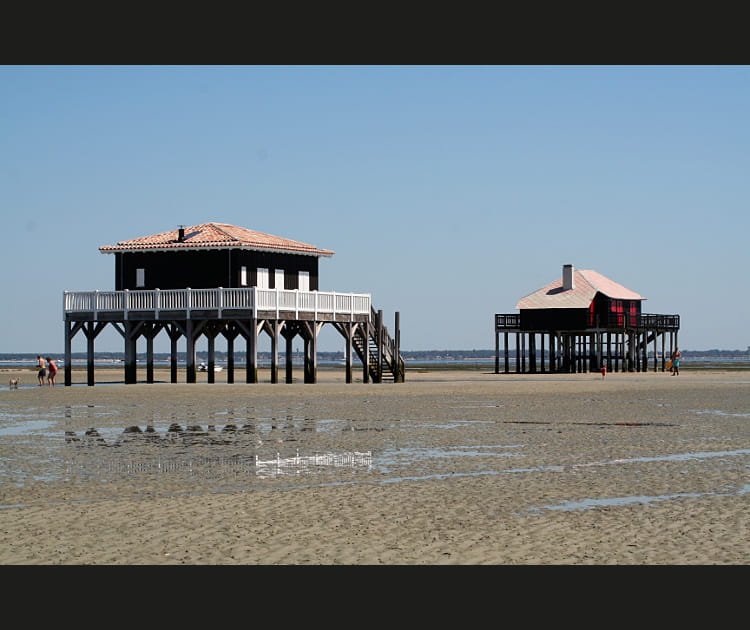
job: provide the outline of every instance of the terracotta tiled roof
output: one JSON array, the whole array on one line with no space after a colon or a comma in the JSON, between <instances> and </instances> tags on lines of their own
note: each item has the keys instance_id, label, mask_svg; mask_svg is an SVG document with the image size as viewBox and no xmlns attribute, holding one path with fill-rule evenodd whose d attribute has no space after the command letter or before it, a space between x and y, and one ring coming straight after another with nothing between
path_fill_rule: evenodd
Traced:
<instances>
[{"instance_id":1,"label":"terracotta tiled roof","mask_svg":"<svg viewBox=\"0 0 750 630\"><path fill-rule=\"evenodd\" d=\"M98 247L101 253L112 253L128 251L149 251L211 249L248 249L328 257L334 254L333 250L320 249L312 245L224 223L210 222L184 228L184 239L179 241L179 229L169 231L119 242L115 245Z\"/></svg>"},{"instance_id":2,"label":"terracotta tiled roof","mask_svg":"<svg viewBox=\"0 0 750 630\"><path fill-rule=\"evenodd\" d=\"M637 293L628 289L597 272L592 270L573 270L573 289L564 290L562 277L539 290L521 299L515 309L581 308L588 308L596 293L600 292L610 298L626 300L642 300L647 299Z\"/></svg>"}]
</instances>

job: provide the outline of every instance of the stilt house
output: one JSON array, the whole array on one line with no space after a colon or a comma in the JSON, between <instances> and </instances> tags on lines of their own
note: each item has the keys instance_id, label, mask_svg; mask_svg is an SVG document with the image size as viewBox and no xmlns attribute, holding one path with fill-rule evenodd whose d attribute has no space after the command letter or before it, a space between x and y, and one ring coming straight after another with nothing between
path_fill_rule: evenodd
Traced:
<instances>
[{"instance_id":1,"label":"stilt house","mask_svg":"<svg viewBox=\"0 0 750 630\"><path fill-rule=\"evenodd\" d=\"M304 341L304 382L316 382L318 333L326 322L334 326L346 341L346 382L352 382L352 359L355 353L363 364L363 382L404 381L404 363L400 353L399 316L396 312L395 335L392 339L383 323L382 311L373 309L370 294L319 292L319 258L331 257L334 251L224 223L210 222L123 241L99 248L99 252L115 256L115 291L65 292L63 306L65 326L65 385L71 385L71 341L79 331L87 338L88 385L94 385L94 340L104 327L111 324L124 338L125 383L136 383L136 345L139 338L146 338L146 382L153 382L153 340L163 330L171 340L171 382L177 382L178 340L185 339L186 382L196 382L195 343L202 335L208 339L207 381L214 382L216 337L227 339L227 382L234 382L234 340L240 336L246 341L246 383L257 382L257 336L264 332L271 337L271 382L278 382L278 337L286 339L286 382L292 383L292 341L298 334Z\"/></svg>"},{"instance_id":2,"label":"stilt house","mask_svg":"<svg viewBox=\"0 0 750 630\"><path fill-rule=\"evenodd\" d=\"M573 265L565 264L560 277L544 287L520 299L517 304L518 314L495 314L495 373L500 373L500 335L504 340L504 373L510 372L510 336L515 335L515 372L572 372L599 371L603 367L610 371L647 371L648 344L653 344L653 370L665 369L667 358L667 338L669 343L669 355L676 346L680 322L679 315L642 314L644 297L593 270L575 270ZM548 343L545 354L545 338Z\"/></svg>"}]
</instances>

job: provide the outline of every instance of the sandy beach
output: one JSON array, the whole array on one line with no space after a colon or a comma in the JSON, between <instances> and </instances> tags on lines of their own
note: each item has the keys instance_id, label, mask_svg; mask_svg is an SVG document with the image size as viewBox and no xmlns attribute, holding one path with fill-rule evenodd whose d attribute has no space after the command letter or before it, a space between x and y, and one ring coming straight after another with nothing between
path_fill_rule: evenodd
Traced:
<instances>
[{"instance_id":1,"label":"sandy beach","mask_svg":"<svg viewBox=\"0 0 750 630\"><path fill-rule=\"evenodd\" d=\"M97 371L97 386L85 386L86 371L74 370L74 386L48 387L36 387L34 371L0 371L0 564L7 565L614 565L746 565L750 560L750 373L742 370L685 370L676 378L667 373L532 375L497 375L488 370L408 370L405 384L346 384L341 370L320 370L318 384L260 382L226 384L221 372L214 383L170 384L168 370L157 369L155 384L120 385L122 370ZM10 390L7 379L21 375L21 389Z\"/></svg>"}]
</instances>

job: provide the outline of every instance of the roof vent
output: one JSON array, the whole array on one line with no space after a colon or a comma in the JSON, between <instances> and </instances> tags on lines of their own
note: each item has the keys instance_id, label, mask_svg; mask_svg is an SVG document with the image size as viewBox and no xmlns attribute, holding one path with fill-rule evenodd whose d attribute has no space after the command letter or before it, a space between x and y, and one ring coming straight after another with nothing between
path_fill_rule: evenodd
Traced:
<instances>
[{"instance_id":1,"label":"roof vent","mask_svg":"<svg viewBox=\"0 0 750 630\"><path fill-rule=\"evenodd\" d=\"M185 231L184 226L179 226L178 234L178 238L177 241L180 242L184 242L185 238Z\"/></svg>"},{"instance_id":2,"label":"roof vent","mask_svg":"<svg viewBox=\"0 0 750 630\"><path fill-rule=\"evenodd\" d=\"M563 290L571 290L575 288L574 281L574 272L572 264L564 264L562 270L562 286Z\"/></svg>"}]
</instances>

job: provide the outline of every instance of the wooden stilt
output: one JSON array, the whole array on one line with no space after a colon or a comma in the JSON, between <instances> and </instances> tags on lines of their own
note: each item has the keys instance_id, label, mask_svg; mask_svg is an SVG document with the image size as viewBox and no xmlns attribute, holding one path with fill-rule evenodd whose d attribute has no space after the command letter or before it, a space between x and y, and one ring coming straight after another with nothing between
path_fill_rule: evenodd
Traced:
<instances>
[{"instance_id":1,"label":"wooden stilt","mask_svg":"<svg viewBox=\"0 0 750 630\"><path fill-rule=\"evenodd\" d=\"M196 337L194 332L195 326L193 320L187 318L186 323L186 383L196 383L196 366L195 341Z\"/></svg>"},{"instance_id":2,"label":"wooden stilt","mask_svg":"<svg viewBox=\"0 0 750 630\"><path fill-rule=\"evenodd\" d=\"M275 321L269 324L271 339L271 383L278 384L278 350L280 330L284 323L283 319L282 321Z\"/></svg>"},{"instance_id":3,"label":"wooden stilt","mask_svg":"<svg viewBox=\"0 0 750 630\"><path fill-rule=\"evenodd\" d=\"M296 333L292 326L288 323L281 332L281 333L285 340L285 382L289 384L293 383L293 340Z\"/></svg>"},{"instance_id":4,"label":"wooden stilt","mask_svg":"<svg viewBox=\"0 0 750 630\"><path fill-rule=\"evenodd\" d=\"M153 341L153 336L148 329L150 325L148 325L143 328L147 331L143 334L146 340L146 382L149 384L153 384L154 380L154 364Z\"/></svg>"},{"instance_id":5,"label":"wooden stilt","mask_svg":"<svg viewBox=\"0 0 750 630\"><path fill-rule=\"evenodd\" d=\"M65 321L64 324L65 328L64 351L64 386L72 386L72 367L71 363L72 359L72 353L71 349L72 345L72 329L74 325L72 322Z\"/></svg>"},{"instance_id":6,"label":"wooden stilt","mask_svg":"<svg viewBox=\"0 0 750 630\"><path fill-rule=\"evenodd\" d=\"M305 330L304 337L305 343L304 362L305 360L304 383L317 383L317 339L320 328L324 323L308 322L302 322Z\"/></svg>"},{"instance_id":7,"label":"wooden stilt","mask_svg":"<svg viewBox=\"0 0 750 630\"><path fill-rule=\"evenodd\" d=\"M239 334L239 329L235 322L228 322L223 328L222 333L227 342L227 378L226 382L230 384L234 383L235 358L234 349L234 341Z\"/></svg>"},{"instance_id":8,"label":"wooden stilt","mask_svg":"<svg viewBox=\"0 0 750 630\"><path fill-rule=\"evenodd\" d=\"M310 366L309 383L317 383L317 369L318 365L317 350L317 341L320 330L323 324L322 322L318 323L312 321L310 328L312 332L310 346Z\"/></svg>"},{"instance_id":9,"label":"wooden stilt","mask_svg":"<svg viewBox=\"0 0 750 630\"><path fill-rule=\"evenodd\" d=\"M383 356L384 352L383 339L383 310L377 310L376 329L376 341L377 355L376 376L375 383L382 383L383 371Z\"/></svg>"},{"instance_id":10,"label":"wooden stilt","mask_svg":"<svg viewBox=\"0 0 750 630\"><path fill-rule=\"evenodd\" d=\"M234 347L234 341L235 337L226 337L227 343L227 372L226 381L229 385L234 383L234 370L235 366Z\"/></svg>"},{"instance_id":11,"label":"wooden stilt","mask_svg":"<svg viewBox=\"0 0 750 630\"><path fill-rule=\"evenodd\" d=\"M250 320L249 332L246 338L246 383L258 383L257 353L257 342L259 330L261 325L256 318Z\"/></svg>"},{"instance_id":12,"label":"wooden stilt","mask_svg":"<svg viewBox=\"0 0 750 630\"><path fill-rule=\"evenodd\" d=\"M303 382L307 383L311 382L312 376L312 350L311 346L312 332L309 322L303 322L303 327L305 330L303 337Z\"/></svg>"},{"instance_id":13,"label":"wooden stilt","mask_svg":"<svg viewBox=\"0 0 750 630\"><path fill-rule=\"evenodd\" d=\"M79 330L83 330L84 322L72 322L66 321L65 324L66 332L65 336L64 381L64 386L72 386L72 340Z\"/></svg>"},{"instance_id":14,"label":"wooden stilt","mask_svg":"<svg viewBox=\"0 0 750 630\"><path fill-rule=\"evenodd\" d=\"M362 367L363 371L362 375L363 383L370 383L370 335L373 330L373 322L364 322L360 328L362 344Z\"/></svg>"},{"instance_id":15,"label":"wooden stilt","mask_svg":"<svg viewBox=\"0 0 750 630\"><path fill-rule=\"evenodd\" d=\"M137 382L137 340L140 329L139 323L130 321L126 321L124 325L124 379L126 384L133 384Z\"/></svg>"},{"instance_id":16,"label":"wooden stilt","mask_svg":"<svg viewBox=\"0 0 750 630\"><path fill-rule=\"evenodd\" d=\"M345 349L345 383L353 383L353 342L354 330L357 324L352 322L346 322L344 329L346 331L345 338L346 342Z\"/></svg>"},{"instance_id":17,"label":"wooden stilt","mask_svg":"<svg viewBox=\"0 0 750 630\"><path fill-rule=\"evenodd\" d=\"M393 367L392 371L394 376L394 383L404 382L405 378L405 374L403 372L400 357L400 312L396 311L394 321L394 331L395 351L392 359L393 363Z\"/></svg>"},{"instance_id":18,"label":"wooden stilt","mask_svg":"<svg viewBox=\"0 0 750 630\"><path fill-rule=\"evenodd\" d=\"M178 341L184 332L184 324L177 321L172 321L165 326L170 342L170 383L178 383Z\"/></svg>"},{"instance_id":19,"label":"wooden stilt","mask_svg":"<svg viewBox=\"0 0 750 630\"><path fill-rule=\"evenodd\" d=\"M215 383L215 336L210 329L206 332L207 342L208 359L207 370L207 381L210 385Z\"/></svg>"},{"instance_id":20,"label":"wooden stilt","mask_svg":"<svg viewBox=\"0 0 750 630\"><path fill-rule=\"evenodd\" d=\"M606 336L606 350L607 354L606 358L606 362L607 372L612 371L612 364L611 341L611 333L607 331Z\"/></svg>"},{"instance_id":21,"label":"wooden stilt","mask_svg":"<svg viewBox=\"0 0 750 630\"><path fill-rule=\"evenodd\" d=\"M160 332L163 327L163 323L145 323L143 327L143 335L145 336L147 344L147 376L146 381L150 384L154 384L154 346L153 341L156 335Z\"/></svg>"},{"instance_id":22,"label":"wooden stilt","mask_svg":"<svg viewBox=\"0 0 750 630\"><path fill-rule=\"evenodd\" d=\"M500 374L500 332L496 327L495 332L495 374Z\"/></svg>"}]
</instances>

